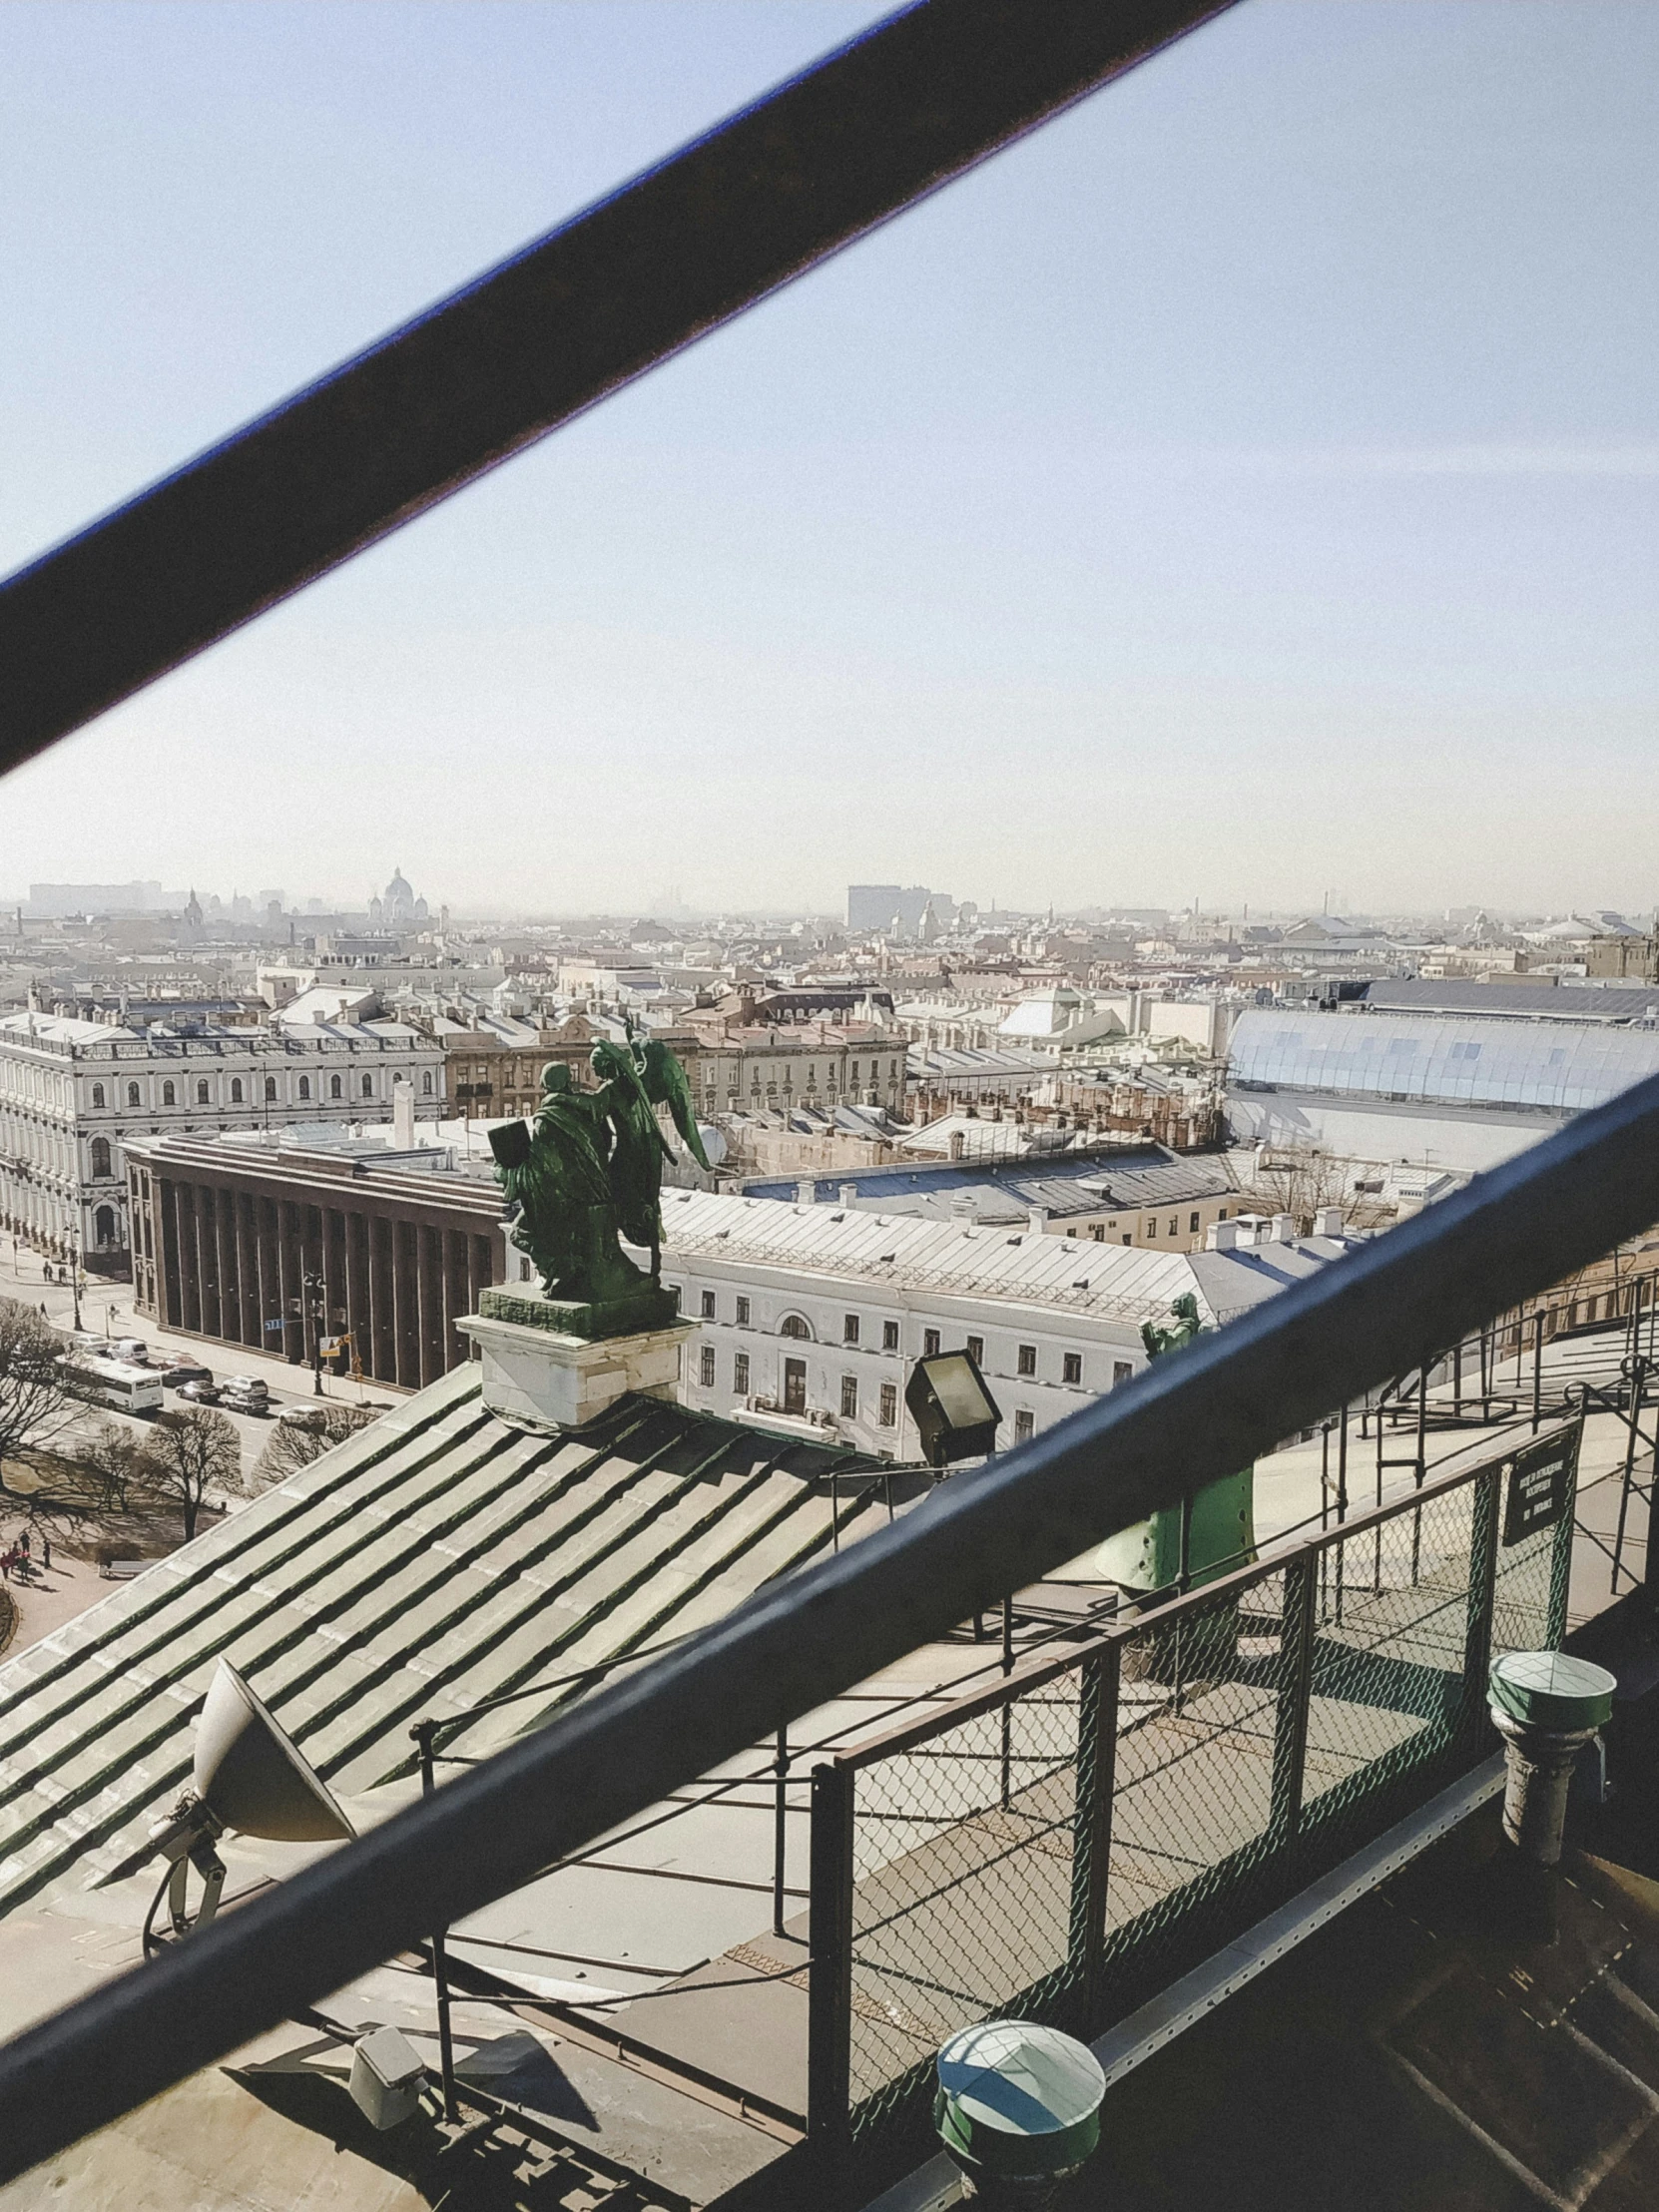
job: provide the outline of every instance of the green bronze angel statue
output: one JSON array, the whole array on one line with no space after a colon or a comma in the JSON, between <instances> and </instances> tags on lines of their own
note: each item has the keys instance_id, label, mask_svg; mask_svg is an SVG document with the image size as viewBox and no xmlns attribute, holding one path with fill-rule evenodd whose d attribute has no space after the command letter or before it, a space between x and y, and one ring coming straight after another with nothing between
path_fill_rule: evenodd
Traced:
<instances>
[{"instance_id":1,"label":"green bronze angel statue","mask_svg":"<svg viewBox=\"0 0 1659 2212\"><path fill-rule=\"evenodd\" d=\"M601 1042L589 1059L599 1087L579 1090L566 1063L552 1062L543 1070L541 1103L532 1124L508 1123L490 1132L511 1223L508 1240L533 1261L549 1298L601 1305L627 1298L660 1281L662 1228L660 1199L663 1164L676 1158L657 1120L656 1105L665 1104L689 1150L704 1169L710 1168L696 1122L690 1086L680 1062L661 1040L642 1041L630 1031L627 1044ZM618 1236L652 1255L649 1277L620 1251Z\"/></svg>"}]
</instances>

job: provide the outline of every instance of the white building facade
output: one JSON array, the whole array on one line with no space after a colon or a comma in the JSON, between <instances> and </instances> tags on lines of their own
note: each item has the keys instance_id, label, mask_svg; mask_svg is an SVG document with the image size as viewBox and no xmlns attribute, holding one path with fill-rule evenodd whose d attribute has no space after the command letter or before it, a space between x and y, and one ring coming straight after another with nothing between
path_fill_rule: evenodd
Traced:
<instances>
[{"instance_id":1,"label":"white building facade","mask_svg":"<svg viewBox=\"0 0 1659 2212\"><path fill-rule=\"evenodd\" d=\"M55 1261L79 1257L112 1273L123 1270L129 1246L125 1145L129 1138L291 1126L307 1122L383 1122L391 1119L395 1079L408 1080L417 1118L436 1120L443 1114L443 1054L431 1040L398 1023L309 1024L274 1029L155 1026L141 1030L36 1013L0 1017L0 1230Z\"/></svg>"},{"instance_id":2,"label":"white building facade","mask_svg":"<svg viewBox=\"0 0 1659 2212\"><path fill-rule=\"evenodd\" d=\"M967 1348L978 1363L1003 1415L1000 1446L1037 1433L1131 1377L1147 1364L1140 1326L1167 1319L1174 1298L1193 1292L1207 1324L1223 1323L1349 1248L1342 1235L1296 1240L1277 1234L1272 1269L1253 1262L1251 1248L1269 1231L1230 1224L1228 1251L1160 1252L1025 1233L700 1192L664 1192L663 1277L698 1330L684 1349L680 1396L689 1405L902 1460L921 1456L915 1428L904 1406L904 1386L917 1358Z\"/></svg>"}]
</instances>

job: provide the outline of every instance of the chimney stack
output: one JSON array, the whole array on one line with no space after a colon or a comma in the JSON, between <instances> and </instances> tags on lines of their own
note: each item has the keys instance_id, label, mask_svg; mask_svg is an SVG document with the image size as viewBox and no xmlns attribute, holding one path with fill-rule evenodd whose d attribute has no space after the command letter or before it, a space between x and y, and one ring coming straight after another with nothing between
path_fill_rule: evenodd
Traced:
<instances>
[{"instance_id":1,"label":"chimney stack","mask_svg":"<svg viewBox=\"0 0 1659 2212\"><path fill-rule=\"evenodd\" d=\"M1279 1244L1288 1244L1294 1242L1296 1234L1294 1216L1286 1211L1274 1214L1272 1226L1272 1241Z\"/></svg>"},{"instance_id":2,"label":"chimney stack","mask_svg":"<svg viewBox=\"0 0 1659 2212\"><path fill-rule=\"evenodd\" d=\"M1028 1214L1028 1233L1039 1236L1045 1234L1049 1217L1046 1208L1031 1208Z\"/></svg>"},{"instance_id":3,"label":"chimney stack","mask_svg":"<svg viewBox=\"0 0 1659 2212\"><path fill-rule=\"evenodd\" d=\"M816 1180L809 1178L798 1181L796 1195L798 1205L810 1207L816 1203Z\"/></svg>"},{"instance_id":4,"label":"chimney stack","mask_svg":"<svg viewBox=\"0 0 1659 2212\"><path fill-rule=\"evenodd\" d=\"M857 1184L853 1182L846 1182L839 1185L838 1196L840 1205L844 1208L850 1208L854 1206L857 1196Z\"/></svg>"},{"instance_id":5,"label":"chimney stack","mask_svg":"<svg viewBox=\"0 0 1659 2212\"><path fill-rule=\"evenodd\" d=\"M395 1077L392 1088L393 1120L393 1145L396 1150L413 1150L415 1145L415 1098L412 1082L406 1077Z\"/></svg>"},{"instance_id":6,"label":"chimney stack","mask_svg":"<svg viewBox=\"0 0 1659 2212\"><path fill-rule=\"evenodd\" d=\"M1219 1252L1231 1252L1238 1248L1242 1224L1236 1220L1215 1222L1210 1228L1207 1239L1206 1249Z\"/></svg>"},{"instance_id":7,"label":"chimney stack","mask_svg":"<svg viewBox=\"0 0 1659 2212\"><path fill-rule=\"evenodd\" d=\"M1319 1210L1316 1219L1316 1233L1323 1238L1340 1238L1344 1231L1343 1213L1340 1206L1331 1206Z\"/></svg>"}]
</instances>

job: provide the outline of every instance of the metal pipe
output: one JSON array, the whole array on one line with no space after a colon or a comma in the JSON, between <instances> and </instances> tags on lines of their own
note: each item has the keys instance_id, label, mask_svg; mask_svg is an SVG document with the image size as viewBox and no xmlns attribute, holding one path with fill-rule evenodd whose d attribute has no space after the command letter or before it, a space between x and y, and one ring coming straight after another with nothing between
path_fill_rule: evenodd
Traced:
<instances>
[{"instance_id":1,"label":"metal pipe","mask_svg":"<svg viewBox=\"0 0 1659 2212\"><path fill-rule=\"evenodd\" d=\"M438 1928L431 1934L430 1942L439 2043L441 2085L445 2120L454 2125L459 2117L454 2066L450 1993L446 1953L446 1929ZM436 1721L424 1720L409 1731L419 1750L422 1800L431 1798L435 1789L433 1741Z\"/></svg>"},{"instance_id":2,"label":"metal pipe","mask_svg":"<svg viewBox=\"0 0 1659 2212\"><path fill-rule=\"evenodd\" d=\"M788 1807L788 1777L791 1763L787 1724L780 1726L777 1735L775 1801L774 1813L775 1833L773 1934L780 1936L785 1935Z\"/></svg>"},{"instance_id":3,"label":"metal pipe","mask_svg":"<svg viewBox=\"0 0 1659 2212\"><path fill-rule=\"evenodd\" d=\"M0 769L18 764L380 539L1225 8L1231 0L931 0L898 11L225 439L0 584Z\"/></svg>"},{"instance_id":4,"label":"metal pipe","mask_svg":"<svg viewBox=\"0 0 1659 2212\"><path fill-rule=\"evenodd\" d=\"M17 2174L444 1926L471 1914L738 1753L1085 1549L1263 1454L1287 1434L1407 1368L1425 1343L1442 1345L1659 1219L1659 1078L1648 1079L1416 1217L1349 1254L982 1467L939 1486L926 1507L763 1591L653 1665L615 1682L448 1786L252 1902L151 1966L113 1979L0 2048L0 2179Z\"/></svg>"}]
</instances>

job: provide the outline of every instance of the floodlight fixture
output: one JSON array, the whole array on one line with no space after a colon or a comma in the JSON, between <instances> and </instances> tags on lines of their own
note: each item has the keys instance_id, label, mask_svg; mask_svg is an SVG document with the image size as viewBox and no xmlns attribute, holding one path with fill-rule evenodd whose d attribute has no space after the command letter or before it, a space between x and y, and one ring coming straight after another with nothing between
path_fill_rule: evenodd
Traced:
<instances>
[{"instance_id":1,"label":"floodlight fixture","mask_svg":"<svg viewBox=\"0 0 1659 2212\"><path fill-rule=\"evenodd\" d=\"M161 1855L168 1865L144 1924L144 1953L150 1957L170 1940L154 1928L165 1896L173 1939L211 1925L217 1913L227 1873L216 1844L227 1830L264 1840L297 1842L349 1840L356 1834L348 1818L303 1756L237 1669L221 1658L199 1720L193 1766L193 1787L182 1795L169 1816L152 1827L145 1845L101 1879L100 1887L122 1880ZM203 1896L194 1914L188 1911L188 1881L192 1866L203 1881Z\"/></svg>"},{"instance_id":2,"label":"floodlight fixture","mask_svg":"<svg viewBox=\"0 0 1659 2212\"><path fill-rule=\"evenodd\" d=\"M916 1362L906 1385L904 1401L916 1424L922 1451L930 1467L939 1468L965 1458L993 1453L1002 1413L990 1393L973 1355L963 1350L925 1356Z\"/></svg>"}]
</instances>

